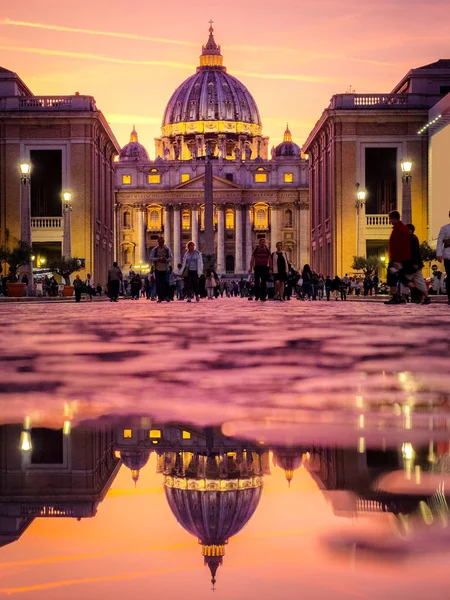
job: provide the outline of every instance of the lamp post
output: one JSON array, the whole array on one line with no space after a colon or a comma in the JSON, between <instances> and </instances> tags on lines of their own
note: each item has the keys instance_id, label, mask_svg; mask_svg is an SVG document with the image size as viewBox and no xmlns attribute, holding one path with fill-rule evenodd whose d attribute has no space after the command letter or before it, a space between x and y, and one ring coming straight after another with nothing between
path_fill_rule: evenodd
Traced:
<instances>
[{"instance_id":1,"label":"lamp post","mask_svg":"<svg viewBox=\"0 0 450 600\"><path fill-rule=\"evenodd\" d=\"M30 193L31 171L31 163L27 161L20 162L21 185L20 200L20 240L31 247L32 243L31 222L31 197ZM28 281L28 287L31 291L34 287L33 282L33 277L31 261L30 263L22 266L21 270L22 274L27 276Z\"/></svg>"},{"instance_id":2,"label":"lamp post","mask_svg":"<svg viewBox=\"0 0 450 600\"><path fill-rule=\"evenodd\" d=\"M357 234L356 255L359 257L366 257L366 249L365 228L366 226L365 219L366 191L360 188L360 184L358 182L356 185L356 199L355 206L357 213Z\"/></svg>"},{"instance_id":3,"label":"lamp post","mask_svg":"<svg viewBox=\"0 0 450 600\"><path fill-rule=\"evenodd\" d=\"M65 191L62 193L63 207L63 232L62 255L65 258L71 258L71 216L72 208L71 203L72 195L70 191Z\"/></svg>"},{"instance_id":4,"label":"lamp post","mask_svg":"<svg viewBox=\"0 0 450 600\"><path fill-rule=\"evenodd\" d=\"M411 179L412 161L409 159L402 159L401 163L402 177L402 221L407 224L412 222L412 208L411 185Z\"/></svg>"}]
</instances>

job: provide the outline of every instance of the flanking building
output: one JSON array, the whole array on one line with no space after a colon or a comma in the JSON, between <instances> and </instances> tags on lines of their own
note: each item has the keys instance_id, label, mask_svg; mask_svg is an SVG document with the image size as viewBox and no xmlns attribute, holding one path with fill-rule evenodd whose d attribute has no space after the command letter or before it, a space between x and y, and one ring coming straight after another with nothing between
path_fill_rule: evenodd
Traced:
<instances>
[{"instance_id":1,"label":"flanking building","mask_svg":"<svg viewBox=\"0 0 450 600\"><path fill-rule=\"evenodd\" d=\"M332 275L350 272L354 256L377 255L381 258L387 258L388 241L391 229L387 215L393 208L410 215L420 241L429 239L430 222L428 196L429 178L427 136L417 134L429 120L429 111L450 92L450 60L439 60L434 63L409 71L390 93L372 94L347 93L334 95L310 134L302 150L309 155L311 263L316 271ZM401 168L401 160L413 162L411 172L406 177ZM357 198L357 191L366 193L362 201Z\"/></svg>"},{"instance_id":2,"label":"flanking building","mask_svg":"<svg viewBox=\"0 0 450 600\"><path fill-rule=\"evenodd\" d=\"M62 191L71 192L71 243L70 254L85 261L86 271L92 274L96 282L105 283L108 269L114 258L114 159L120 148L107 122L97 106L93 97L76 94L69 96L35 96L18 75L0 67L0 244L12 247L16 245L20 237L21 225L21 182L19 165L25 161L31 163L30 189L32 244L36 267L62 255L63 231L63 212Z\"/></svg>"},{"instance_id":3,"label":"flanking building","mask_svg":"<svg viewBox=\"0 0 450 600\"><path fill-rule=\"evenodd\" d=\"M215 243L218 274L241 274L248 272L251 251L260 236L266 237L270 247L274 249L277 241L282 241L291 262L298 268L309 259L309 219L308 164L298 145L293 142L291 132L286 128L283 142L269 152L269 139L262 134L262 123L256 102L243 84L229 73L223 65L223 57L210 28L209 39L202 52L196 72L177 88L170 99L164 113L160 137L155 140L156 158L151 161L146 149L139 143L136 130L131 131L130 142L121 150L116 169L116 203L117 257L120 265L125 271L135 265L147 262L150 249L155 246L158 235L163 233L174 254L175 264L179 261L189 240L195 241L200 250L204 249L205 156L208 148L213 158L213 188Z\"/></svg>"}]
</instances>

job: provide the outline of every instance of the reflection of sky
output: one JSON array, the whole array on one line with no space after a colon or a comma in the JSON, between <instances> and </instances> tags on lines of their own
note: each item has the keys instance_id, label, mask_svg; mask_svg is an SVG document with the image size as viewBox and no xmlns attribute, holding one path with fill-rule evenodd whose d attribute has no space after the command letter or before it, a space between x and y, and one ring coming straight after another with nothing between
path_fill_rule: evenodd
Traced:
<instances>
[{"instance_id":1,"label":"reflection of sky","mask_svg":"<svg viewBox=\"0 0 450 600\"><path fill-rule=\"evenodd\" d=\"M246 3L231 0L225 5L216 1L209 2L206 12L204 2L173 0L166 6L149 2L124 10L124 2L117 0L79 0L75 3L60 3L53 0L24 0L2 12L2 16L18 22L56 26L53 30L0 23L0 40L2 66L18 72L36 94L51 95L79 93L94 95L121 143L126 143L133 122L137 127L141 139L153 155L153 139L157 134L165 106L172 92L197 67L201 46L207 40L208 19L214 19L218 43L222 44L225 65L247 85L257 101L267 133L274 143L279 143L287 120L296 140L302 143L332 95L352 88L361 93L390 91L409 69L447 57L450 16L447 0L431 0L427 3L402 0L351 0L310 2L289 0L274 6L252 0ZM90 34L86 31L106 32L113 35ZM66 31L63 27L81 30L77 32Z\"/></svg>"},{"instance_id":2,"label":"reflection of sky","mask_svg":"<svg viewBox=\"0 0 450 600\"><path fill-rule=\"evenodd\" d=\"M50 600L75 600L105 597L119 599L128 597L189 598L194 596L200 600L211 597L210 573L202 562L200 545L175 520L165 500L161 476L155 474L155 459L153 454L135 489L128 470L122 468L95 518L79 522L68 519L37 519L18 542L0 549L0 596L8 592L14 596ZM367 599L412 598L416 599L446 597L449 578L443 566L449 558L434 556L432 565L427 562L398 566L393 563L368 563L347 558L332 558L319 541L323 535L343 528L352 529L360 525L335 516L304 468L297 470L289 490L282 469L272 468L272 476L265 478L265 487L261 502L250 522L227 546L223 566L218 569L216 597L255 600L274 598L286 599L361 598ZM387 519L376 517L377 530L387 527ZM374 529L369 521L364 529Z\"/></svg>"}]
</instances>

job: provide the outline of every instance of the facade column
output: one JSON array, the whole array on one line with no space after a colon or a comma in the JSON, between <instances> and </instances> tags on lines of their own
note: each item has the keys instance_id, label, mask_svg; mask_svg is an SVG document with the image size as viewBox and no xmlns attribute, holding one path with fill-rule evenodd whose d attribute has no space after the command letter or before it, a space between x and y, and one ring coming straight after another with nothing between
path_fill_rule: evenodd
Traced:
<instances>
[{"instance_id":1,"label":"facade column","mask_svg":"<svg viewBox=\"0 0 450 600\"><path fill-rule=\"evenodd\" d=\"M357 222L357 239L356 256L361 257L366 257L366 221L365 200L356 200Z\"/></svg>"},{"instance_id":2,"label":"facade column","mask_svg":"<svg viewBox=\"0 0 450 600\"><path fill-rule=\"evenodd\" d=\"M252 215L252 205L245 206L245 245L246 249L245 254L245 260L244 271L248 271L250 268L250 263L253 250L253 240Z\"/></svg>"},{"instance_id":3,"label":"facade column","mask_svg":"<svg viewBox=\"0 0 450 600\"><path fill-rule=\"evenodd\" d=\"M147 207L140 207L136 214L137 225L136 223L137 233L137 249L136 256L135 260L138 260L143 263L146 264L148 258L147 255L146 241L147 219Z\"/></svg>"},{"instance_id":4,"label":"facade column","mask_svg":"<svg viewBox=\"0 0 450 600\"><path fill-rule=\"evenodd\" d=\"M223 274L226 272L225 255L225 221L224 206L219 204L217 208L218 212L217 239L217 274Z\"/></svg>"},{"instance_id":5,"label":"facade column","mask_svg":"<svg viewBox=\"0 0 450 600\"><path fill-rule=\"evenodd\" d=\"M235 273L240 274L244 273L243 254L243 245L242 214L242 205L236 205L235 208Z\"/></svg>"},{"instance_id":6,"label":"facade column","mask_svg":"<svg viewBox=\"0 0 450 600\"><path fill-rule=\"evenodd\" d=\"M191 212L191 240L195 243L197 250L199 243L199 205L192 205Z\"/></svg>"},{"instance_id":7,"label":"facade column","mask_svg":"<svg viewBox=\"0 0 450 600\"><path fill-rule=\"evenodd\" d=\"M32 245L31 210L31 179L30 181L29 170L27 174L22 174L21 180L20 213L20 240L31 247ZM34 284L32 266L31 262L20 267L20 273L27 276L28 282L28 290L33 291L34 289Z\"/></svg>"},{"instance_id":8,"label":"facade column","mask_svg":"<svg viewBox=\"0 0 450 600\"><path fill-rule=\"evenodd\" d=\"M165 244L169 247L171 247L172 240L171 235L171 205L164 205L163 222L164 232Z\"/></svg>"},{"instance_id":9,"label":"facade column","mask_svg":"<svg viewBox=\"0 0 450 600\"><path fill-rule=\"evenodd\" d=\"M300 235L299 242L299 263L296 265L299 270L303 269L304 264L310 264L310 236L309 217L308 206L301 202L298 202L298 210L299 226L298 230ZM330 275L335 276L331 272Z\"/></svg>"},{"instance_id":10,"label":"facade column","mask_svg":"<svg viewBox=\"0 0 450 600\"><path fill-rule=\"evenodd\" d=\"M273 253L276 249L276 244L278 240L279 215L279 207L272 204L271 209L270 235L270 249Z\"/></svg>"},{"instance_id":11,"label":"facade column","mask_svg":"<svg viewBox=\"0 0 450 600\"><path fill-rule=\"evenodd\" d=\"M174 205L173 210L173 246L174 266L176 267L181 261L181 248L180 250L181 242L181 232L180 209L180 205Z\"/></svg>"},{"instance_id":12,"label":"facade column","mask_svg":"<svg viewBox=\"0 0 450 600\"><path fill-rule=\"evenodd\" d=\"M120 244L121 238L120 217L121 214L120 209L120 204L116 203L114 205L114 261L120 262Z\"/></svg>"}]
</instances>

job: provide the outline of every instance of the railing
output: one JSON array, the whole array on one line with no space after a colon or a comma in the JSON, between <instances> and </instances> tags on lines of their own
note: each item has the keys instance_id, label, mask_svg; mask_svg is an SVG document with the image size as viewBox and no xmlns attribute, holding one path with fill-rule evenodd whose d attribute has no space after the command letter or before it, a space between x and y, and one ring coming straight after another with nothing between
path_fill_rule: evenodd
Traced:
<instances>
[{"instance_id":1,"label":"railing","mask_svg":"<svg viewBox=\"0 0 450 600\"><path fill-rule=\"evenodd\" d=\"M388 109L415 108L430 108L442 97L433 95L421 94L338 94L332 97L329 108L334 109Z\"/></svg>"},{"instance_id":2,"label":"railing","mask_svg":"<svg viewBox=\"0 0 450 600\"><path fill-rule=\"evenodd\" d=\"M63 226L62 222L64 217L31 217L31 225L32 229L49 229L62 228Z\"/></svg>"},{"instance_id":3,"label":"railing","mask_svg":"<svg viewBox=\"0 0 450 600\"><path fill-rule=\"evenodd\" d=\"M385 227L390 225L389 220L389 216L383 214L379 215L375 215L371 214L373 215L366 215L366 225L369 226L381 226Z\"/></svg>"},{"instance_id":4,"label":"railing","mask_svg":"<svg viewBox=\"0 0 450 600\"><path fill-rule=\"evenodd\" d=\"M91 96L74 95L76 96L13 96L0 99L0 110L9 111L14 111L18 110L23 111L33 110L46 111L53 111L57 110L64 111L92 111L97 110L94 98Z\"/></svg>"}]
</instances>

